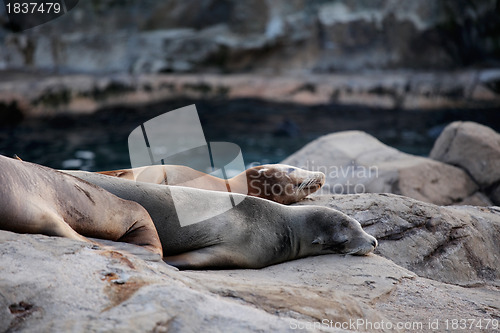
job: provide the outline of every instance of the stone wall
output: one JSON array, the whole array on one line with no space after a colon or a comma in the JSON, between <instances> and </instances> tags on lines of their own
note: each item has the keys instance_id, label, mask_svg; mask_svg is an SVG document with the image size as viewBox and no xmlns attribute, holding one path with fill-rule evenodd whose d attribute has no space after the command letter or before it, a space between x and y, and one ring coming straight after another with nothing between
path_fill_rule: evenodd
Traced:
<instances>
[{"instance_id":1,"label":"stone wall","mask_svg":"<svg viewBox=\"0 0 500 333\"><path fill-rule=\"evenodd\" d=\"M473 65L495 65L500 53L500 23L496 0L467 1L463 0L422 0L418 1L376 0L370 1L358 0L340 1L312 0L243 1L231 0L181 0L163 1L141 0L113 1L82 1L69 13L49 23L21 32L16 32L5 16L5 8L0 5L0 69L43 69L61 71L94 72L224 72L298 72L356 71L370 69L450 69Z\"/></svg>"}]
</instances>

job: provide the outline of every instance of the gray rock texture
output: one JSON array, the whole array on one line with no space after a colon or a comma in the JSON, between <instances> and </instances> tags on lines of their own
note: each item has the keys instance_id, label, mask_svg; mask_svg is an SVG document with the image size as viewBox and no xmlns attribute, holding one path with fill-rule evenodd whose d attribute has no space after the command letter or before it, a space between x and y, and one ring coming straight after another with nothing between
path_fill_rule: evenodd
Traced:
<instances>
[{"instance_id":1,"label":"gray rock texture","mask_svg":"<svg viewBox=\"0 0 500 333\"><path fill-rule=\"evenodd\" d=\"M498 239L500 232L500 209L496 207L449 206L443 207L392 194L360 194L356 195L322 195L303 200L299 205L317 205L329 207L342 211L359 221L367 232L376 237L380 243L375 252L412 271L421 276L444 282L467 286L486 284L500 285L500 246Z\"/></svg>"},{"instance_id":2,"label":"gray rock texture","mask_svg":"<svg viewBox=\"0 0 500 333\"><path fill-rule=\"evenodd\" d=\"M286 159L282 163L297 166L310 170L323 171L326 176L326 184L317 194L336 193L340 194L359 193L395 193L426 202L442 205L458 204L462 202L473 202L485 205L491 203L482 196L477 195L478 187L465 171L459 168L427 158L410 155L387 146L368 134L357 131L350 131L336 133L324 136L310 143Z\"/></svg>"}]
</instances>

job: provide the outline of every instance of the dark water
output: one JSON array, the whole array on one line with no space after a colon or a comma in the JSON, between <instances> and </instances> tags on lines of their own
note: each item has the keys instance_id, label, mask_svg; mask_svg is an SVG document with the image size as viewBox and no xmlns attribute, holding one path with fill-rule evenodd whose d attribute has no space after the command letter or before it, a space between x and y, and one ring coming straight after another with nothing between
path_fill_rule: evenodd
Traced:
<instances>
[{"instance_id":1,"label":"dark water","mask_svg":"<svg viewBox=\"0 0 500 333\"><path fill-rule=\"evenodd\" d=\"M24 120L15 125L0 125L0 154L10 156L16 154L25 160L56 168L79 168L91 170L103 170L130 167L127 144L128 135L135 128L149 119L174 109L196 103L207 141L226 141L236 143L241 147L245 163L272 163L279 162L319 136L337 131L360 130L368 132L387 144L408 153L425 156L429 154L435 140L445 126L454 120L471 120L500 130L500 111L495 108L476 110L403 111L344 106L334 104L309 106L244 99L228 101L206 100L187 100L183 99L136 107L115 107L101 110L93 115L77 116L61 116L50 118Z\"/></svg>"}]
</instances>

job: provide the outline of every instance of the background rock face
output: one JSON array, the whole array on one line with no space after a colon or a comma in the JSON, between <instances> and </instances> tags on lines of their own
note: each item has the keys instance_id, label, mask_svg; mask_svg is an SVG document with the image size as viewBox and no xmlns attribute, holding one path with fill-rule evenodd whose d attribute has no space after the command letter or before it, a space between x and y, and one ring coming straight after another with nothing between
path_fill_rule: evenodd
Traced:
<instances>
[{"instance_id":1,"label":"background rock face","mask_svg":"<svg viewBox=\"0 0 500 333\"><path fill-rule=\"evenodd\" d=\"M89 72L120 72L253 71L312 71L321 72L395 68L428 69L447 69L481 63L494 63L499 54L499 23L495 0L475 2L448 0L399 1L395 0L305 1L301 0L257 1L245 2L234 0L175 0L169 1L131 0L127 1L80 1L76 8L56 21L19 33L7 21L4 15L0 17L0 68L7 69L24 67ZM0 15L5 13L5 8L0 6Z\"/></svg>"},{"instance_id":2,"label":"background rock face","mask_svg":"<svg viewBox=\"0 0 500 333\"><path fill-rule=\"evenodd\" d=\"M310 143L300 150L283 161L284 164L288 164L312 170L325 172L326 178L326 184L318 193L336 193L340 194L357 193L392 193L399 194L427 202L443 205L455 204L467 200L477 192L478 187L462 169L426 158L409 155L387 146L368 134L356 131L350 131L326 135ZM482 201L482 197L474 198L476 203ZM481 204L489 204L487 199Z\"/></svg>"}]
</instances>

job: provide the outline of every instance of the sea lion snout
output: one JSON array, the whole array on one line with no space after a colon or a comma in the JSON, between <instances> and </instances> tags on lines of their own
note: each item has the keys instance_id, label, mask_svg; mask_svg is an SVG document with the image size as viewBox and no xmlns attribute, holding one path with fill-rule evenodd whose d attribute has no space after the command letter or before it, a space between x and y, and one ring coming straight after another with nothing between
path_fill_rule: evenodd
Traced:
<instances>
[{"instance_id":1,"label":"sea lion snout","mask_svg":"<svg viewBox=\"0 0 500 333\"><path fill-rule=\"evenodd\" d=\"M320 185L321 188L325 183L326 179L326 175L322 172L317 172L317 178Z\"/></svg>"},{"instance_id":2,"label":"sea lion snout","mask_svg":"<svg viewBox=\"0 0 500 333\"><path fill-rule=\"evenodd\" d=\"M312 245L315 246L321 245L321 253L333 253L357 255L365 255L373 251L378 245L376 238L365 232L358 221L339 211L330 209L326 210L320 210L315 217L316 221L325 220L329 219L329 222L323 222L325 223L321 229L316 231Z\"/></svg>"},{"instance_id":3,"label":"sea lion snout","mask_svg":"<svg viewBox=\"0 0 500 333\"><path fill-rule=\"evenodd\" d=\"M308 195L317 191L322 187L325 182L326 177L322 172L306 170L292 166L279 164L272 164L253 167L246 170L248 186L248 195L256 196L284 204L289 204L297 202L303 199Z\"/></svg>"},{"instance_id":4,"label":"sea lion snout","mask_svg":"<svg viewBox=\"0 0 500 333\"><path fill-rule=\"evenodd\" d=\"M346 251L346 254L359 255L366 255L371 252L375 250L375 249L378 245L378 242L375 237L372 236L368 234L366 234L366 236L362 238L356 240L356 238L352 243L352 248L350 251Z\"/></svg>"},{"instance_id":5,"label":"sea lion snout","mask_svg":"<svg viewBox=\"0 0 500 333\"><path fill-rule=\"evenodd\" d=\"M305 191L309 191L309 193L312 193L316 191L324 185L326 177L325 177L324 173L320 172L310 172L310 173L305 175L305 176L301 181L300 183L294 185L300 189Z\"/></svg>"}]
</instances>

